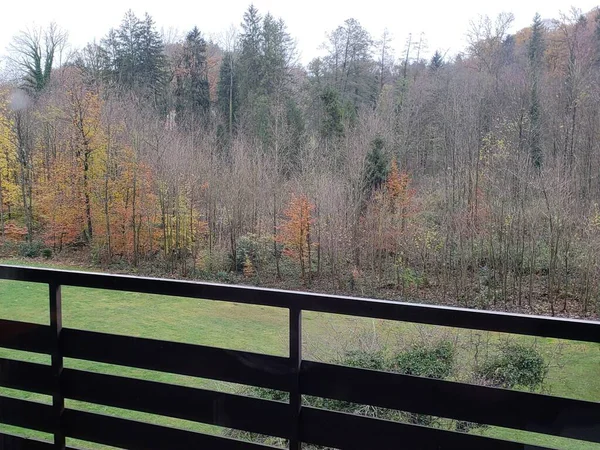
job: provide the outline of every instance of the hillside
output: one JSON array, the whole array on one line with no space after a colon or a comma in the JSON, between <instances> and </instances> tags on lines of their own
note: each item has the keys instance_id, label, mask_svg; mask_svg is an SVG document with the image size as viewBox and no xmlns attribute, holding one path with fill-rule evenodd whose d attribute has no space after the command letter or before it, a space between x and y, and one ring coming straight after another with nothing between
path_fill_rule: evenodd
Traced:
<instances>
[{"instance_id":1,"label":"hillside","mask_svg":"<svg viewBox=\"0 0 600 450\"><path fill-rule=\"evenodd\" d=\"M573 12L550 23L536 16L530 28L511 34L511 13L472 22L467 53L452 57L436 52L429 62L421 58L421 43L410 41L405 49L394 52L385 36L376 39L354 18L328 33L323 56L304 67L297 62L295 43L284 22L251 6L244 14L238 36L224 43L209 42L196 27L178 40L165 41L149 15L142 18L128 12L120 25L59 64L53 58L64 47L68 34L55 25L37 34L25 32L15 38L11 56L18 78L2 86L0 110L0 254L67 259L76 257L98 266L132 272L251 283L526 312L596 318L599 310L600 172L600 14Z\"/></svg>"}]
</instances>

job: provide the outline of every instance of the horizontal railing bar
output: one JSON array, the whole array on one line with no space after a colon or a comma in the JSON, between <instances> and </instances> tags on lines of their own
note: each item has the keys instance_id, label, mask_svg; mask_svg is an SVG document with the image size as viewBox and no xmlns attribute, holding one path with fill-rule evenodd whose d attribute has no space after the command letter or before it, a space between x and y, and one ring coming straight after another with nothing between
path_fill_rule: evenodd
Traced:
<instances>
[{"instance_id":1,"label":"horizontal railing bar","mask_svg":"<svg viewBox=\"0 0 600 450\"><path fill-rule=\"evenodd\" d=\"M240 441L233 439L192 432L174 428L166 427L104 415L69 409L66 409L63 414L65 433L69 437L131 450L153 450L176 449L186 450L194 448L203 449L238 450L250 450L273 449L273 447Z\"/></svg>"},{"instance_id":2,"label":"horizontal railing bar","mask_svg":"<svg viewBox=\"0 0 600 450\"><path fill-rule=\"evenodd\" d=\"M485 311L443 306L437 306L390 301L287 291L243 286L224 285L209 283L117 275L0 265L0 278L24 281L49 283L54 282L61 285L104 289L235 302L285 308L298 308L304 310L401 321L416 323L548 337L594 342L600 342L600 322Z\"/></svg>"},{"instance_id":3,"label":"horizontal railing bar","mask_svg":"<svg viewBox=\"0 0 600 450\"><path fill-rule=\"evenodd\" d=\"M0 432L0 449L5 450L50 450L54 448L52 443L24 437L4 433Z\"/></svg>"},{"instance_id":4,"label":"horizontal railing bar","mask_svg":"<svg viewBox=\"0 0 600 450\"><path fill-rule=\"evenodd\" d=\"M50 327L47 325L36 324L32 323L0 319L0 347L37 353L51 354L53 347L51 338Z\"/></svg>"},{"instance_id":5,"label":"horizontal railing bar","mask_svg":"<svg viewBox=\"0 0 600 450\"><path fill-rule=\"evenodd\" d=\"M196 345L108 334L64 328L61 333L61 341L63 356L72 358L198 377L288 391L290 386L292 372L288 358Z\"/></svg>"},{"instance_id":6,"label":"horizontal railing bar","mask_svg":"<svg viewBox=\"0 0 600 450\"><path fill-rule=\"evenodd\" d=\"M2 396L0 396L0 423L39 431L50 432L55 431L57 425L52 413L52 406L44 404Z\"/></svg>"},{"instance_id":7,"label":"horizontal railing bar","mask_svg":"<svg viewBox=\"0 0 600 450\"><path fill-rule=\"evenodd\" d=\"M172 417L246 431L285 438L289 437L291 420L290 408L288 404L220 392L102 374L70 369L64 369L61 380L64 397L75 400Z\"/></svg>"},{"instance_id":8,"label":"horizontal railing bar","mask_svg":"<svg viewBox=\"0 0 600 450\"><path fill-rule=\"evenodd\" d=\"M600 343L600 323L591 321L544 317L539 316L477 310L433 305L415 304L382 300L370 300L340 297L331 297L326 301L311 295L304 299L300 299L303 310L349 315L360 317L392 320L415 323L487 331L499 332L542 337L547 337Z\"/></svg>"},{"instance_id":9,"label":"horizontal railing bar","mask_svg":"<svg viewBox=\"0 0 600 450\"><path fill-rule=\"evenodd\" d=\"M20 390L51 395L55 387L51 367L47 365L20 361L3 358L0 358L0 386Z\"/></svg>"},{"instance_id":10,"label":"horizontal railing bar","mask_svg":"<svg viewBox=\"0 0 600 450\"><path fill-rule=\"evenodd\" d=\"M376 449L380 450L401 448L427 450L551 450L546 448L463 433L360 416L308 407L304 407L302 412L301 419L301 433L303 442L324 446L350 450Z\"/></svg>"},{"instance_id":11,"label":"horizontal railing bar","mask_svg":"<svg viewBox=\"0 0 600 450\"><path fill-rule=\"evenodd\" d=\"M308 361L302 361L301 384L303 394L410 412L479 423L596 442L600 442L600 403L590 402L538 394L397 374Z\"/></svg>"}]
</instances>

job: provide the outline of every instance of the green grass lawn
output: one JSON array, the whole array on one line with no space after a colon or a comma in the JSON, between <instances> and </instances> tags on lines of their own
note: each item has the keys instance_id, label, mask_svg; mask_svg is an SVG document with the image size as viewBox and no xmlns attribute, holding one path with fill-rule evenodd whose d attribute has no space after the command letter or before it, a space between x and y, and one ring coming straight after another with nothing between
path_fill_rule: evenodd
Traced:
<instances>
[{"instance_id":1,"label":"green grass lawn","mask_svg":"<svg viewBox=\"0 0 600 450\"><path fill-rule=\"evenodd\" d=\"M80 288L65 286L62 291L63 305L63 326L72 328L197 344L287 356L287 311L283 309L223 302ZM388 346L405 346L416 340L434 338L443 334L454 340L462 353L459 358L465 361L472 359L470 343L476 338L494 342L505 337L495 333L481 333L464 330L450 330L444 328L306 312L303 319L305 354L310 359L329 361L347 345L360 340L378 339ZM539 338L519 337L522 341L535 342L551 362L547 388L551 394L600 402L600 345ZM0 318L48 324L48 290L46 285L0 280ZM66 359L65 366L183 385L238 392L240 387L227 383L102 364ZM180 420L71 401L67 406L210 433L220 433L220 428ZM551 447L578 450L600 450L600 445L583 443L493 427L483 431L486 435ZM0 349L0 356L47 363L50 358L46 356ZM0 388L0 394L49 402L48 397ZM9 260L1 263L32 265L30 261ZM0 430L11 429L0 425ZM100 448L94 444L87 447Z\"/></svg>"}]
</instances>

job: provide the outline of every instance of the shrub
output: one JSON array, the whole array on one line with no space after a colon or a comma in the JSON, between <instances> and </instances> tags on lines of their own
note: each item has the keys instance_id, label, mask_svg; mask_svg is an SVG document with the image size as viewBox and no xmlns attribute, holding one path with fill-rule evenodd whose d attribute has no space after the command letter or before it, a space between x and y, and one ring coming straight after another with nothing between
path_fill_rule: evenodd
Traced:
<instances>
[{"instance_id":1,"label":"shrub","mask_svg":"<svg viewBox=\"0 0 600 450\"><path fill-rule=\"evenodd\" d=\"M30 242L24 242L20 244L19 249L19 255L23 257L31 258L35 258L39 257L43 248L43 244L38 241L34 241Z\"/></svg>"},{"instance_id":2,"label":"shrub","mask_svg":"<svg viewBox=\"0 0 600 450\"><path fill-rule=\"evenodd\" d=\"M548 367L541 353L535 348L515 343L508 343L501 346L499 353L483 363L476 371L481 378L493 386L508 388L526 388L532 390L541 388L548 372Z\"/></svg>"},{"instance_id":3,"label":"shrub","mask_svg":"<svg viewBox=\"0 0 600 450\"><path fill-rule=\"evenodd\" d=\"M346 351L335 360L336 364L373 370L385 370L406 374L439 378L448 378L453 372L455 352L453 345L447 341L442 341L432 346L422 344L391 355L380 347L370 348L362 346L357 350ZM314 407L390 420L407 422L430 426L440 426L440 420L435 417L364 405L331 399L308 396L304 396L304 404ZM233 437L271 445L285 446L287 442L283 439L279 439L235 430L228 430L226 434ZM288 393L266 389L253 387L244 389L244 393L270 400L287 402L288 398ZM457 429L466 431L478 425L465 422L457 425ZM322 447L309 447L311 449L317 449Z\"/></svg>"},{"instance_id":4,"label":"shrub","mask_svg":"<svg viewBox=\"0 0 600 450\"><path fill-rule=\"evenodd\" d=\"M454 349L451 343L447 341L443 341L432 347L428 347L419 345L396 355L393 367L395 371L408 375L413 375L431 378L444 379L448 378L452 373L454 365L454 358L455 354Z\"/></svg>"},{"instance_id":5,"label":"shrub","mask_svg":"<svg viewBox=\"0 0 600 450\"><path fill-rule=\"evenodd\" d=\"M15 242L8 240L4 240L6 241L0 242L0 257L5 257L14 256L14 255L19 253L19 245Z\"/></svg>"},{"instance_id":6,"label":"shrub","mask_svg":"<svg viewBox=\"0 0 600 450\"><path fill-rule=\"evenodd\" d=\"M306 400L311 406L343 412L393 420L401 420L401 413L394 410L377 407L358 404L344 401L315 397L310 397ZM374 350L365 348L347 351L334 362L340 365L380 371L390 370L391 366L389 359L381 349Z\"/></svg>"},{"instance_id":7,"label":"shrub","mask_svg":"<svg viewBox=\"0 0 600 450\"><path fill-rule=\"evenodd\" d=\"M253 234L249 234L238 238L236 245L236 250L235 261L232 261L235 271L242 272L247 265L248 260L255 269L259 269L268 257L268 250L270 239L263 237L259 237ZM229 255L231 261L233 260L232 255Z\"/></svg>"},{"instance_id":8,"label":"shrub","mask_svg":"<svg viewBox=\"0 0 600 450\"><path fill-rule=\"evenodd\" d=\"M339 364L348 366L381 371L389 369L390 365L381 350L372 351L364 350L352 350L345 353L338 361Z\"/></svg>"},{"instance_id":9,"label":"shrub","mask_svg":"<svg viewBox=\"0 0 600 450\"><path fill-rule=\"evenodd\" d=\"M399 278L403 285L409 287L413 286L417 288L424 285L426 280L424 276L420 274L416 271L410 268L399 268L398 271Z\"/></svg>"},{"instance_id":10,"label":"shrub","mask_svg":"<svg viewBox=\"0 0 600 450\"><path fill-rule=\"evenodd\" d=\"M42 256L46 259L50 259L52 256L52 250L49 248L44 248L42 251Z\"/></svg>"},{"instance_id":11,"label":"shrub","mask_svg":"<svg viewBox=\"0 0 600 450\"><path fill-rule=\"evenodd\" d=\"M418 345L400 353L395 356L393 365L394 371L404 374L439 379L446 379L453 373L455 352L451 343L447 341L442 341L433 346ZM433 426L439 421L435 417L421 414L408 413L408 421L412 423L429 426Z\"/></svg>"},{"instance_id":12,"label":"shrub","mask_svg":"<svg viewBox=\"0 0 600 450\"><path fill-rule=\"evenodd\" d=\"M230 273L222 271L218 271L215 275L216 280L220 283L232 283L233 279Z\"/></svg>"}]
</instances>

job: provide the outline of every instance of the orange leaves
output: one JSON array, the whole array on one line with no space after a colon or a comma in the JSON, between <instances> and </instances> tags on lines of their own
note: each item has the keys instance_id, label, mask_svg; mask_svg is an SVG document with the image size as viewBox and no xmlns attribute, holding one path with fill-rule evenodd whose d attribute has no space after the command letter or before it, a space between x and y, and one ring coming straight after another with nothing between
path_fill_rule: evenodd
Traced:
<instances>
[{"instance_id":1,"label":"orange leaves","mask_svg":"<svg viewBox=\"0 0 600 450\"><path fill-rule=\"evenodd\" d=\"M288 250L297 254L305 248L310 231L310 226L314 221L311 217L314 206L305 195L296 196L292 195L290 202L284 213L286 220L280 228L280 239L286 246Z\"/></svg>"},{"instance_id":2,"label":"orange leaves","mask_svg":"<svg viewBox=\"0 0 600 450\"><path fill-rule=\"evenodd\" d=\"M409 188L410 182L410 176L405 172L399 172L395 158L392 162L390 172L386 181L385 187L387 192L387 195L390 200L393 212L397 211L404 215L410 214L409 207L411 206L413 198L415 194L415 190Z\"/></svg>"},{"instance_id":3,"label":"orange leaves","mask_svg":"<svg viewBox=\"0 0 600 450\"><path fill-rule=\"evenodd\" d=\"M106 164L100 169L95 187L93 198L94 212L93 216L95 233L94 240L97 247L105 249L107 257L117 256L126 260L133 260L136 252L145 253L156 247L155 243L159 241L160 235L155 232L154 222L158 209L156 196L153 192L153 174L148 166L138 161L132 149L124 145L118 152L113 149L111 156L111 164ZM114 170L113 163L119 170Z\"/></svg>"},{"instance_id":4,"label":"orange leaves","mask_svg":"<svg viewBox=\"0 0 600 450\"><path fill-rule=\"evenodd\" d=\"M3 236L7 239L15 241L20 241L24 240L27 235L27 227L21 227L12 222L4 224Z\"/></svg>"},{"instance_id":5,"label":"orange leaves","mask_svg":"<svg viewBox=\"0 0 600 450\"><path fill-rule=\"evenodd\" d=\"M36 212L44 224L43 238L46 245L51 246L59 251L63 246L77 242L81 237L84 226L83 197L80 187L77 162L61 151L52 162L51 178L40 178L35 185Z\"/></svg>"},{"instance_id":6,"label":"orange leaves","mask_svg":"<svg viewBox=\"0 0 600 450\"><path fill-rule=\"evenodd\" d=\"M386 254L396 255L400 253L409 235L412 231L410 219L415 213L416 209L414 200L415 190L411 188L411 180L408 173L399 171L396 161L393 160L386 182L380 190L373 196L361 218L362 240L362 246L371 256L374 261Z\"/></svg>"},{"instance_id":7,"label":"orange leaves","mask_svg":"<svg viewBox=\"0 0 600 450\"><path fill-rule=\"evenodd\" d=\"M280 233L277 239L285 245L284 253L293 258L298 259L301 267L303 280L305 276L305 267L308 262L310 268L310 262L309 258L311 249L310 234L311 226L314 222L312 216L315 206L310 201L307 196L303 194L299 196L293 194L290 202L284 212L285 218L284 222L279 228Z\"/></svg>"}]
</instances>

